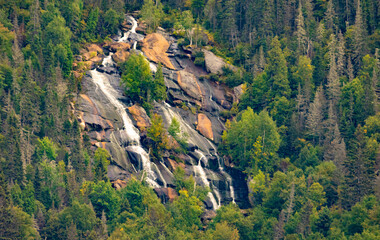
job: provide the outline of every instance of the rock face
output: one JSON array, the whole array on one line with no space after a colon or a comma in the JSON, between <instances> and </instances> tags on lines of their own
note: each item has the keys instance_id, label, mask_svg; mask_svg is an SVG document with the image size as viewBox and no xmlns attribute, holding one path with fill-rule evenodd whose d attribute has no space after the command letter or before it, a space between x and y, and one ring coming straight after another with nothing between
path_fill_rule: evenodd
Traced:
<instances>
[{"instance_id":1,"label":"rock face","mask_svg":"<svg viewBox=\"0 0 380 240\"><path fill-rule=\"evenodd\" d=\"M205 63L207 71L214 74L220 74L223 72L222 70L225 65L235 71L236 69L237 71L236 67L232 66L231 64L227 64L222 58L217 56L213 53L211 51L205 50L201 50L204 52L205 58Z\"/></svg>"},{"instance_id":2,"label":"rock face","mask_svg":"<svg viewBox=\"0 0 380 240\"><path fill-rule=\"evenodd\" d=\"M199 114L198 115L198 121L197 130L204 136L211 140L215 140L214 139L212 128L212 124L210 120L205 114L201 113Z\"/></svg>"},{"instance_id":3,"label":"rock face","mask_svg":"<svg viewBox=\"0 0 380 240\"><path fill-rule=\"evenodd\" d=\"M147 130L145 129L151 125L150 119L146 113L145 109L137 105L134 105L128 108L128 109L133 118L136 122L137 127L141 130L139 131Z\"/></svg>"},{"instance_id":4,"label":"rock face","mask_svg":"<svg viewBox=\"0 0 380 240\"><path fill-rule=\"evenodd\" d=\"M125 62L128 58L130 54L128 51L124 50L119 50L114 54L112 55L112 59L117 63Z\"/></svg>"},{"instance_id":5,"label":"rock face","mask_svg":"<svg viewBox=\"0 0 380 240\"><path fill-rule=\"evenodd\" d=\"M234 90L234 94L236 98L236 99L233 100L236 102L238 102L239 101L241 96L243 95L244 91L243 92L244 86L244 84L242 84L238 86L233 89Z\"/></svg>"},{"instance_id":6,"label":"rock face","mask_svg":"<svg viewBox=\"0 0 380 240\"><path fill-rule=\"evenodd\" d=\"M154 190L163 203L169 202L173 202L178 196L178 195L175 189L168 187L170 188L155 188Z\"/></svg>"},{"instance_id":7,"label":"rock face","mask_svg":"<svg viewBox=\"0 0 380 240\"><path fill-rule=\"evenodd\" d=\"M226 65L223 59L217 56L213 53L212 52L207 50L203 50L205 58L205 63L207 71L211 73L218 74L222 73L222 68Z\"/></svg>"},{"instance_id":8,"label":"rock face","mask_svg":"<svg viewBox=\"0 0 380 240\"><path fill-rule=\"evenodd\" d=\"M186 174L193 176L197 186L208 186L211 191L204 203L209 213L202 217L206 222L213 218L213 210L221 204L227 204L234 201L240 206L246 206L248 193L244 175L224 162L222 158L218 155L216 143L220 141L224 126L223 122L219 118L220 111L230 109L235 97L233 90L223 85L202 77L207 74L205 69L195 66L193 62L178 45L173 37L155 33L147 36L144 40L142 49L152 66L162 62L165 81L168 92L168 99L164 102L155 102L153 112L162 116L164 127L168 128L175 117L179 122L181 135L186 137L186 153L175 151L181 146L172 136L168 136L169 140L169 150L163 150L162 159L154 159L149 157L148 145L151 141L143 130L150 126L150 120L144 109L134 104L125 94L120 84L120 74L110 56L95 70L89 71L83 78L82 83L84 94L78 96L75 108L81 127L87 132L94 151L98 146L107 149L113 158L108 168L108 176L113 183L115 188L122 188L131 175L137 175L138 179L145 173L148 182L163 202L173 201L177 196L173 171L179 167L184 169ZM124 61L128 57L130 48L135 40L142 39L142 35L132 35L128 32L121 41L129 41L129 43L111 43L105 46L106 53L110 52L114 61ZM209 71L218 73L226 63L222 59L209 52L207 56ZM96 46L92 46L85 52L95 52L98 57L102 56Z\"/></svg>"},{"instance_id":9,"label":"rock face","mask_svg":"<svg viewBox=\"0 0 380 240\"><path fill-rule=\"evenodd\" d=\"M157 33L153 33L146 36L146 37L143 41L143 45L142 50L148 59L156 63L161 63L165 66L170 69L175 69L169 58L167 53L166 52L170 46L168 42L162 35Z\"/></svg>"},{"instance_id":10,"label":"rock face","mask_svg":"<svg viewBox=\"0 0 380 240\"><path fill-rule=\"evenodd\" d=\"M103 53L103 49L97 45L95 44L89 44L91 45L86 46L87 51L90 52L98 52L96 53L101 54Z\"/></svg>"},{"instance_id":11,"label":"rock face","mask_svg":"<svg viewBox=\"0 0 380 240\"><path fill-rule=\"evenodd\" d=\"M197 80L197 78L192 74L188 72L181 70L180 72L179 70L178 78L177 80L178 84L182 89L184 91L190 96L195 99L201 101L202 97L202 92Z\"/></svg>"},{"instance_id":12,"label":"rock face","mask_svg":"<svg viewBox=\"0 0 380 240\"><path fill-rule=\"evenodd\" d=\"M129 43L121 42L113 42L105 46L105 48L112 52L116 52L120 50L128 50L132 47L131 46Z\"/></svg>"}]
</instances>

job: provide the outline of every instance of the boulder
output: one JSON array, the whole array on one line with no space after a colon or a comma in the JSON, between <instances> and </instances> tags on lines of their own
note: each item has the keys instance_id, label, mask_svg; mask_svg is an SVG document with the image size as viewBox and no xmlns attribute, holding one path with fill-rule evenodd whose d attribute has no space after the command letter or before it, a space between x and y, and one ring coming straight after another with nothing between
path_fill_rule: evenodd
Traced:
<instances>
[{"instance_id":1,"label":"boulder","mask_svg":"<svg viewBox=\"0 0 380 240\"><path fill-rule=\"evenodd\" d=\"M235 86L233 90L234 92L234 97L235 95L234 101L237 102L241 99L240 98L244 92L243 90L244 88L244 84L242 84L240 85L236 87Z\"/></svg>"},{"instance_id":2,"label":"boulder","mask_svg":"<svg viewBox=\"0 0 380 240\"><path fill-rule=\"evenodd\" d=\"M116 52L120 50L129 50L131 47L131 45L127 43L123 42L113 42L105 46L105 48L112 52Z\"/></svg>"},{"instance_id":3,"label":"boulder","mask_svg":"<svg viewBox=\"0 0 380 240\"><path fill-rule=\"evenodd\" d=\"M102 48L95 44L91 44L87 46L86 47L87 51L90 52L97 52L98 54L102 54L103 52Z\"/></svg>"},{"instance_id":4,"label":"boulder","mask_svg":"<svg viewBox=\"0 0 380 240\"><path fill-rule=\"evenodd\" d=\"M226 66L230 68L234 71L238 70L237 69L237 68L230 64L227 64L222 58L217 56L213 53L211 51L205 50L201 50L204 52L205 58L205 63L207 71L214 74L221 74L223 71L223 67Z\"/></svg>"},{"instance_id":5,"label":"boulder","mask_svg":"<svg viewBox=\"0 0 380 240\"><path fill-rule=\"evenodd\" d=\"M163 203L172 202L178 197L178 195L175 189L169 187L167 188L155 188L154 190L158 197L160 198Z\"/></svg>"},{"instance_id":6,"label":"boulder","mask_svg":"<svg viewBox=\"0 0 380 240\"><path fill-rule=\"evenodd\" d=\"M145 129L151 125L150 119L147 114L144 108L141 107L135 104L135 105L132 106L128 108L129 113L131 114L133 118L136 122L137 126L140 130L141 131Z\"/></svg>"},{"instance_id":7,"label":"boulder","mask_svg":"<svg viewBox=\"0 0 380 240\"><path fill-rule=\"evenodd\" d=\"M112 186L117 190L119 190L125 187L126 187L127 183L127 182L119 179L117 180L113 182L112 181Z\"/></svg>"},{"instance_id":8,"label":"boulder","mask_svg":"<svg viewBox=\"0 0 380 240\"><path fill-rule=\"evenodd\" d=\"M82 57L85 61L89 61L89 60L94 58L97 57L97 52L95 51L90 51L92 52L87 52L82 55Z\"/></svg>"},{"instance_id":9,"label":"boulder","mask_svg":"<svg viewBox=\"0 0 380 240\"><path fill-rule=\"evenodd\" d=\"M210 140L214 140L212 128L212 124L210 120L205 114L201 113L199 114L198 115L198 119L197 130L204 136L210 139Z\"/></svg>"},{"instance_id":10,"label":"boulder","mask_svg":"<svg viewBox=\"0 0 380 240\"><path fill-rule=\"evenodd\" d=\"M119 50L114 54L112 55L112 59L117 63L125 62L128 58L130 54L128 51L124 50Z\"/></svg>"},{"instance_id":11,"label":"boulder","mask_svg":"<svg viewBox=\"0 0 380 240\"><path fill-rule=\"evenodd\" d=\"M146 36L146 37L143 41L143 45L142 50L148 59L156 63L161 63L165 66L170 69L175 69L169 58L167 53L166 52L170 46L168 41L160 34L156 33L154 33Z\"/></svg>"},{"instance_id":12,"label":"boulder","mask_svg":"<svg viewBox=\"0 0 380 240\"><path fill-rule=\"evenodd\" d=\"M179 86L186 92L186 94L195 99L201 101L202 99L202 92L197 80L197 78L192 74L186 71L182 70L178 72L178 77L177 81Z\"/></svg>"}]
</instances>

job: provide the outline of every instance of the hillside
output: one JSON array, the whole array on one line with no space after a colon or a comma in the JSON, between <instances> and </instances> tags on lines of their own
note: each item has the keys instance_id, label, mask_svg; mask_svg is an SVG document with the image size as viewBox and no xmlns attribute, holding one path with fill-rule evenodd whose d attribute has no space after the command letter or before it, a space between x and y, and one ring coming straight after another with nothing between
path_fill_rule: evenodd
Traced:
<instances>
[{"instance_id":1,"label":"hillside","mask_svg":"<svg viewBox=\"0 0 380 240\"><path fill-rule=\"evenodd\" d=\"M197 0L127 1L68 0L62 1L32 0L0 1L0 239L380 239L380 160L379 135L380 131L379 94L380 3L374 0L349 1L289 0L279 1Z\"/></svg>"}]
</instances>

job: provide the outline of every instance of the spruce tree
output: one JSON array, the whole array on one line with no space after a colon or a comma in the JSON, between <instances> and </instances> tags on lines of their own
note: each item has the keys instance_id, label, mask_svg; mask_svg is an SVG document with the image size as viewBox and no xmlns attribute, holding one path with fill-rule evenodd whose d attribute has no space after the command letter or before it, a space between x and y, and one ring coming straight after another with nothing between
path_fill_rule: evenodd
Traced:
<instances>
[{"instance_id":1,"label":"spruce tree","mask_svg":"<svg viewBox=\"0 0 380 240\"><path fill-rule=\"evenodd\" d=\"M352 48L353 54L354 68L356 72L358 71L361 66L362 57L366 54L367 50L366 41L367 32L366 34L366 27L363 20L362 15L362 10L360 0L358 0L357 3L357 7L356 12L354 29L353 36L353 50Z\"/></svg>"},{"instance_id":2,"label":"spruce tree","mask_svg":"<svg viewBox=\"0 0 380 240\"><path fill-rule=\"evenodd\" d=\"M268 64L265 71L267 72L269 79L269 84L272 89L270 93L272 97L277 96L282 97L280 96L289 97L290 95L290 89L288 77L288 69L286 60L283 51L282 51L280 42L277 36L273 38L271 45L271 49L268 53Z\"/></svg>"},{"instance_id":3,"label":"spruce tree","mask_svg":"<svg viewBox=\"0 0 380 240\"><path fill-rule=\"evenodd\" d=\"M336 105L338 104L341 92L341 89L340 82L337 70L336 59L336 40L334 35L332 34L330 38L331 39L329 45L329 70L327 78L327 94L328 98L331 102L333 107L333 110L336 111Z\"/></svg>"},{"instance_id":4,"label":"spruce tree","mask_svg":"<svg viewBox=\"0 0 380 240\"><path fill-rule=\"evenodd\" d=\"M298 14L296 20L296 26L297 32L296 32L298 44L298 52L302 55L303 55L307 54L308 46L308 39L307 34L305 30L305 26L304 19L303 15L302 8L301 0L299 2L298 10Z\"/></svg>"},{"instance_id":5,"label":"spruce tree","mask_svg":"<svg viewBox=\"0 0 380 240\"><path fill-rule=\"evenodd\" d=\"M309 111L307 119L307 128L309 133L313 138L318 140L318 142L320 142L322 133L322 126L321 124L324 117L324 108L326 101L324 96L323 87L321 86L317 89L314 100L310 105Z\"/></svg>"}]
</instances>

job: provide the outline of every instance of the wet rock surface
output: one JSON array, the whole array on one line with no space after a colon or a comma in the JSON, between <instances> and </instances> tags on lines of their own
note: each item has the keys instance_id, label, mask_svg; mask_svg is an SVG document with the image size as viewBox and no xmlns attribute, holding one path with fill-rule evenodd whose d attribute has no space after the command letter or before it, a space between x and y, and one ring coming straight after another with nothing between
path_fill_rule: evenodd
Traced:
<instances>
[{"instance_id":1,"label":"wet rock surface","mask_svg":"<svg viewBox=\"0 0 380 240\"><path fill-rule=\"evenodd\" d=\"M113 98L117 100L119 105L115 106L100 88L93 78L94 70L87 73L82 79L83 94L79 95L76 106L78 119L90 138L94 148L99 147L107 149L112 157L111 164L108 168L108 176L114 183L115 188L121 188L125 182L120 181L129 178L131 174L140 176L144 173L150 177L150 183L163 202L169 202L176 198L177 194L175 190L173 171L179 167L184 168L187 175L193 175L197 185L207 185L212 191L204 202L206 209L215 210L218 206L234 201L241 207L248 207L247 203L248 190L244 174L233 168L225 167L222 159L218 155L215 143L219 143L224 129L224 124L219 118L220 111L230 109L235 98L234 91L221 84L216 83L204 77L208 73L205 69L195 66L193 62L179 46L174 38L156 33L145 36L130 32L126 39L127 43L109 43L104 49L113 53L112 58L115 62L119 59L118 53L123 53L127 58L134 41L143 41L142 50L154 67L160 62L163 66L163 72L168 95L167 103L154 103L154 112L161 115L166 129L170 126L172 119L176 118L180 123L181 132L187 139L187 153L164 152L162 159L154 160L148 159L149 150L144 148L145 144L148 140L144 132L146 128L150 126L150 120L144 109L132 103L124 93L123 89L120 85L120 74L111 61L97 68L96 71L106 78L108 85L103 87L109 88ZM125 118L129 118L138 129L139 141L129 136L131 129L125 129ZM215 56L211 57L218 62L206 68L210 71L219 71L225 64L223 60ZM178 143L170 137L171 148L179 148ZM205 221L210 220L212 216L211 210L204 217ZM120 106L127 115L120 116ZM90 50L99 51L93 45ZM128 29L132 27L127 23Z\"/></svg>"}]
</instances>

